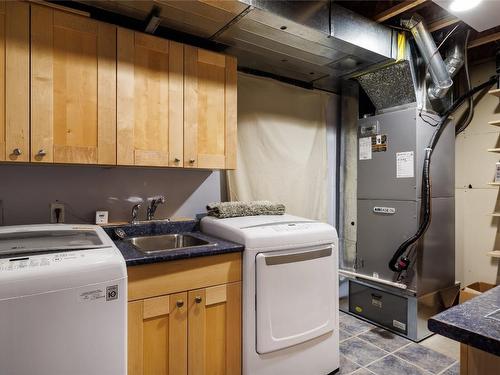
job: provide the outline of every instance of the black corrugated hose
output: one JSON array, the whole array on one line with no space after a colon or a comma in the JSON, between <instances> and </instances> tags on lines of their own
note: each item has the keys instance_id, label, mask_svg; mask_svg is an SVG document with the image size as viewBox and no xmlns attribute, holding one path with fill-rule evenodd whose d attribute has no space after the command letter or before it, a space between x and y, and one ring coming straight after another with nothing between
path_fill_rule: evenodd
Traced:
<instances>
[{"instance_id":1,"label":"black corrugated hose","mask_svg":"<svg viewBox=\"0 0 500 375\"><path fill-rule=\"evenodd\" d=\"M423 167L422 200L421 210L423 213L421 222L417 231L413 236L402 243L394 254L389 263L389 268L395 272L401 272L408 268L410 261L408 257L403 255L407 252L409 247L419 240L428 228L431 220L431 189L430 166L432 153L439 139L447 124L449 116L467 99L486 88L487 88L498 82L498 76L492 76L489 80L470 90L460 97L445 111L432 136L426 149Z\"/></svg>"}]
</instances>

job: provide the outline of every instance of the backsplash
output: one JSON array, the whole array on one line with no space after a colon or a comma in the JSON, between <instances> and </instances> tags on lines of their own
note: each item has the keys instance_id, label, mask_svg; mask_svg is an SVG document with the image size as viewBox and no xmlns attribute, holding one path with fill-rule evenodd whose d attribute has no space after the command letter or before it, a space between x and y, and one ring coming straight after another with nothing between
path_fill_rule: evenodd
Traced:
<instances>
[{"instance_id":1,"label":"backsplash","mask_svg":"<svg viewBox=\"0 0 500 375\"><path fill-rule=\"evenodd\" d=\"M193 217L197 214L205 212L205 205L210 202L221 200L221 189L220 172L203 170L153 169L118 167L43 165L0 165L0 225L9 225L43 223L49 222L49 204L57 201L65 204L65 223L94 223L96 210L109 210L109 222L129 221L131 207L136 203L143 203L137 219L144 220L146 215L147 198L160 194L166 196L166 204L159 206L156 212L156 218L175 217Z\"/></svg>"}]
</instances>

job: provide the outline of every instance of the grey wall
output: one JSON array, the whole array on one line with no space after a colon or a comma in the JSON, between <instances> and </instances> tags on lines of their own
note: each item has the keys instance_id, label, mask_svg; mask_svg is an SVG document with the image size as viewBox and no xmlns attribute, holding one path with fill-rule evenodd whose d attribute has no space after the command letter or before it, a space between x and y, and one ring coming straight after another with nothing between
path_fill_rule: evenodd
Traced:
<instances>
[{"instance_id":1,"label":"grey wall","mask_svg":"<svg viewBox=\"0 0 500 375\"><path fill-rule=\"evenodd\" d=\"M94 222L95 210L108 210L110 214L110 221L128 221L132 204L144 202L138 218L144 219L147 198L160 194L165 195L167 199L167 204L158 208L156 217L193 217L198 213L205 212L205 205L209 202L221 200L220 172L196 170L156 169L117 167L31 165L10 165L0 165L0 224L7 225L45 223L49 221L49 204L58 200L66 205L66 222L73 223Z\"/></svg>"}]
</instances>

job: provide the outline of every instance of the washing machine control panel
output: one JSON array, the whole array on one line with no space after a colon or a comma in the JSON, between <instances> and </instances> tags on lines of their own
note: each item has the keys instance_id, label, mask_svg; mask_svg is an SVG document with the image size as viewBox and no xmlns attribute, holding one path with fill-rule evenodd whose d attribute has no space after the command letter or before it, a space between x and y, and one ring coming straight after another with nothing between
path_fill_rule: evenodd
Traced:
<instances>
[{"instance_id":1,"label":"washing machine control panel","mask_svg":"<svg viewBox=\"0 0 500 375\"><path fill-rule=\"evenodd\" d=\"M69 262L78 260L87 257L85 251L69 251L67 252L62 252L29 256L24 256L0 259L0 271L14 271L26 269L35 269L58 264L66 264Z\"/></svg>"}]
</instances>

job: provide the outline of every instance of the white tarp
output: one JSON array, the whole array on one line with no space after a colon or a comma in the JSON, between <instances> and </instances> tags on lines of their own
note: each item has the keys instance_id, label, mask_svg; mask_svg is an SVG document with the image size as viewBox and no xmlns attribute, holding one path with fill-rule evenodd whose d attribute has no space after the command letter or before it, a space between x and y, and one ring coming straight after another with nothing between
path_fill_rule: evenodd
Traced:
<instances>
[{"instance_id":1,"label":"white tarp","mask_svg":"<svg viewBox=\"0 0 500 375\"><path fill-rule=\"evenodd\" d=\"M326 113L331 96L326 93L299 88L268 79L260 78L239 73L238 80L238 161L237 170L228 172L228 192L230 200L270 200L284 203L287 208L287 213L324 221L328 220L329 206L333 197L328 197L329 193L328 182L327 139Z\"/></svg>"}]
</instances>

